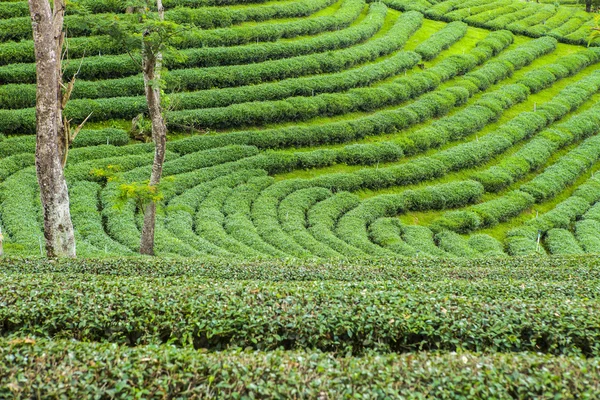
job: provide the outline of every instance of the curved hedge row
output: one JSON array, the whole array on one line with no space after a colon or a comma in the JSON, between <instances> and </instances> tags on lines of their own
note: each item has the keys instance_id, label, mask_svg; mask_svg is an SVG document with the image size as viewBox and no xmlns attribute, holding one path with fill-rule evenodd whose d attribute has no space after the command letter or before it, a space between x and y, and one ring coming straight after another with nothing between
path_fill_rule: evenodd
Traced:
<instances>
[{"instance_id":1,"label":"curved hedge row","mask_svg":"<svg viewBox=\"0 0 600 400\"><path fill-rule=\"evenodd\" d=\"M476 140L447 149L432 155L426 159L438 161L444 171L458 170L471 167L501 153L518 141L533 134L537 131L565 115L582 104L599 90L598 74L594 73L564 90L551 101L540 106L537 113L526 112L522 113L492 134L484 136L481 140ZM473 229L482 225L493 225L520 212L524 208L532 204L530 199L524 203L507 200L511 207L507 208L496 201L489 202L489 204L474 207L473 210L482 215L464 214L454 215L443 223L462 231ZM528 92L519 85L514 85L511 92L511 86L506 86L499 90L488 94L481 99L482 103L475 103L471 107L485 117L483 123L474 125L480 128L490 121L490 117L482 113L483 106L488 107L492 116L497 115L516 101L521 101ZM585 112L582 117L597 113L595 108ZM408 140L418 137L420 130L408 136ZM443 130L432 128L425 129L437 132L438 137ZM461 118L459 112L448 119ZM598 125L590 125L590 135ZM464 128L465 124L448 124L447 126L460 126ZM469 115L469 106L462 111ZM429 146L420 147L421 151L426 150ZM469 133L469 125L466 125L467 133ZM454 140L461 138L455 134Z\"/></svg>"},{"instance_id":2,"label":"curved hedge row","mask_svg":"<svg viewBox=\"0 0 600 400\"><path fill-rule=\"evenodd\" d=\"M244 7L203 7L199 8L179 7L172 9L167 9L164 14L166 20L179 24L191 25L201 29L211 29L227 27L245 22L254 21L258 22L268 20L307 16L335 3L338 0L297 0ZM76 37L98 35L107 35L113 27L114 13L108 14L74 15L66 15L64 19L64 26L69 32L69 37ZM32 35L31 18L27 16L8 19L0 19L0 41L29 39ZM134 23L138 17L134 14L125 13L118 16L120 21Z\"/></svg>"},{"instance_id":3,"label":"curved hedge row","mask_svg":"<svg viewBox=\"0 0 600 400\"><path fill-rule=\"evenodd\" d=\"M290 97L283 100L264 100L230 105L225 107L211 108L196 108L196 100L187 95L182 110L173 111L169 115L169 124L174 127L213 129L254 126L286 121L301 121L320 116L329 116L340 115L358 111L365 111L396 103L398 99L392 95L385 96L388 86L384 84L376 87L357 88L354 86L367 86L366 84L360 85L354 85L350 77L354 76L356 81L363 82L370 79L369 75L361 74L362 71L348 71L342 79L346 81L341 85L335 85L336 80L331 80L326 76L317 77L318 82L325 82L324 89L316 84L316 90L303 85L301 96ZM420 60L419 56L412 52L403 52L385 61L382 65L376 64L365 67L370 72L384 72L380 69L393 68L386 75L391 76L407 70L416 65ZM283 94L273 93L274 97L283 97L289 93L285 93L285 81L283 88L278 85L277 90ZM346 93L328 93L328 87L341 91L347 87L351 89ZM305 95L313 91L317 93L313 96ZM405 94L399 95L403 99Z\"/></svg>"},{"instance_id":4,"label":"curved hedge row","mask_svg":"<svg viewBox=\"0 0 600 400\"><path fill-rule=\"evenodd\" d=\"M397 103L406 99L410 92L399 90L398 85L415 78L411 76L378 87L352 90L346 94L317 96L313 98L304 98L290 99L280 102L234 106L221 110L207 110L177 111L170 114L171 125L181 127L197 127L220 128L232 126L255 125L278 121L306 119L319 115L334 115L358 111L365 111ZM532 62L534 59L555 49L556 43L554 39L543 38L538 42L528 43L487 64L480 70L468 73L456 84L457 90L448 89L440 93L441 98L424 100L422 104L407 105L406 109L416 112L417 116L422 119L434 115L446 114L448 108L456 104L451 96L463 98L465 88L472 93L482 90L507 77L513 72ZM365 117L366 121L374 117Z\"/></svg>"},{"instance_id":5,"label":"curved hedge row","mask_svg":"<svg viewBox=\"0 0 600 400\"><path fill-rule=\"evenodd\" d=\"M419 57L414 52L398 52L383 61L354 68L337 73L317 75L307 77L295 78L260 84L233 88L213 89L190 93L176 94L172 96L173 102L178 110L195 109L203 109L225 107L234 104L283 99L288 97L303 96L313 96L325 93L332 93L344 91L354 88L368 86L387 78L397 75L413 66L419 61Z\"/></svg>"},{"instance_id":6,"label":"curved hedge row","mask_svg":"<svg viewBox=\"0 0 600 400\"><path fill-rule=\"evenodd\" d=\"M260 148L273 148L293 146L306 146L329 143L340 143L359 139L365 136L394 131L396 125L400 128L406 127L407 121L413 121L419 117L412 112L392 111L385 111L347 122L336 122L320 126L286 128L262 130L259 136L253 131L229 133L211 137L194 137L173 143L172 147L175 151L184 153L196 151L205 148L217 147L227 143L250 143ZM502 31L492 33L477 46L471 53L461 56L453 56L441 61L424 73L417 73L405 78L398 78L396 95L405 95L405 99L416 96L439 85L443 81L450 79L475 67L479 62L483 62L512 43L512 35ZM463 91L448 92L444 97L433 95L422 100L423 106L415 106L415 110L421 112L423 107L434 99L434 105L439 107L436 103L441 101L448 102L450 96L454 96L455 101L460 101L464 96Z\"/></svg>"},{"instance_id":7,"label":"curved hedge row","mask_svg":"<svg viewBox=\"0 0 600 400\"><path fill-rule=\"evenodd\" d=\"M423 17L416 13L407 14L401 16L387 37L369 42L363 45L330 53L317 54L267 62L249 66L240 66L218 67L203 69L176 70L171 72L172 87L177 81L188 89L195 89L256 83L266 80L270 81L296 76L310 74L317 71L328 72L339 71L361 62L374 59L398 49L420 25ZM119 97L93 101L85 99L69 101L64 113L75 121L82 121L94 110L91 120L102 120L110 118L135 116L145 109L145 99L141 96L136 98ZM143 91L143 82L135 77L109 81L90 82L90 90L95 91L102 89L102 96L110 96L118 93L127 95L128 91ZM34 128L35 110L31 108L14 111L1 110L0 114L6 114L11 120L0 126L0 131L10 132L18 131L25 132ZM14 96L8 97L8 101L27 102L33 101L35 88L31 87L31 93L20 91L21 85L7 85L7 90L14 92ZM176 119L177 112L172 112L169 119L176 125L181 125L182 121ZM407 55L407 67L416 61L413 55ZM86 85L79 85L79 92L86 90ZM5 130L7 125L11 126L10 130ZM118 80L123 85L117 85ZM87 97L93 97L90 92Z\"/></svg>"},{"instance_id":8,"label":"curved hedge row","mask_svg":"<svg viewBox=\"0 0 600 400\"><path fill-rule=\"evenodd\" d=\"M416 52L422 56L424 60L431 60L438 56L440 52L446 49L459 40L466 34L468 25L461 22L452 22L433 34L426 40L420 43L415 49Z\"/></svg>"},{"instance_id":9,"label":"curved hedge row","mask_svg":"<svg viewBox=\"0 0 600 400\"><path fill-rule=\"evenodd\" d=\"M420 19L415 15L414 25L408 25L402 29L391 30L385 37L346 49L263 62L250 65L239 65L218 67L182 69L171 71L165 76L166 90L197 90L257 84L319 73L331 73L338 72L367 61L373 61L381 56L389 54L401 47L418 26ZM71 113L82 114L78 109L94 110L96 114L116 118L130 118L144 111L135 106L141 102L144 88L141 75L123 78L95 81L78 81L72 93L72 99L67 108ZM1 86L0 91L2 98L0 104L1 108L22 108L35 106L35 85L15 84ZM205 95L201 92L196 95L183 93L173 95L173 103L183 103L183 107L195 107L195 97ZM397 56L395 62L399 61L404 65L393 69L401 70L417 63L418 59L414 53L409 53L399 60ZM102 101L90 102L83 99L103 99ZM406 23L405 18L401 17L399 21ZM140 95L132 98L125 97Z\"/></svg>"},{"instance_id":10,"label":"curved hedge row","mask_svg":"<svg viewBox=\"0 0 600 400\"><path fill-rule=\"evenodd\" d=\"M535 38L548 35L556 38L562 42L570 44L583 45L588 45L589 29L594 21L592 15L574 7L553 6L538 4L531 2L516 2L508 0L493 1L485 0L460 1L452 0L433 1L423 0L384 0L388 6L403 11L415 10L423 13L429 18L448 22L462 20L470 25L487 29L507 29L519 34L530 36ZM593 45L600 45L600 40L593 41Z\"/></svg>"},{"instance_id":11,"label":"curved hedge row","mask_svg":"<svg viewBox=\"0 0 600 400\"><path fill-rule=\"evenodd\" d=\"M337 228L338 237L368 254L375 256L390 256L394 254L381 247L373 244L370 240L368 234L369 225L379 218L393 216L409 211L453 208L476 202L484 191L482 185L474 181L462 181L430 186L422 189L408 190L398 195L382 195L367 199L358 206L340 218Z\"/></svg>"},{"instance_id":12,"label":"curved hedge row","mask_svg":"<svg viewBox=\"0 0 600 400\"><path fill-rule=\"evenodd\" d=\"M443 217L435 222L434 226L465 233L478 228L492 226L512 218L542 199L542 192L545 197L553 196L563 189L566 183L559 183L568 176L559 166L558 175L544 178L546 171L536 176L533 181L520 186L518 190L512 191L502 196L469 208L465 211L445 213ZM600 89L597 72L581 80L576 84L565 89L549 102L541 107L544 113L548 113L546 118L536 123L531 112L523 113L498 130L499 132L484 137L482 141L474 142L472 146L466 146L464 154L476 154L478 159L487 158L506 149L517 141L532 135L544 126L565 115L582 104ZM553 135L551 130L543 131L513 155L504 159L501 164L505 166L506 172L502 171L496 166L489 170L475 173L473 177L484 184L487 189L498 189L507 186L520 177L544 164L553 152L570 143L578 141L597 132L600 128L600 124L590 124L586 126L587 130L577 131L568 127L576 127L579 121L587 121L591 118L597 120L598 107L597 105L566 122L558 125L571 132L563 136ZM558 184L558 188L552 191L539 188L538 178L547 183ZM543 150L539 143L551 146L551 150ZM563 108L552 107L552 103L563 104ZM538 187L539 194L532 189ZM495 146L491 146L494 142L499 143ZM548 112L554 110L554 115ZM492 177L489 171L494 171Z\"/></svg>"},{"instance_id":13,"label":"curved hedge row","mask_svg":"<svg viewBox=\"0 0 600 400\"><path fill-rule=\"evenodd\" d=\"M345 0L338 12L331 15L312 17L278 23L268 23L246 26L208 30L194 29L185 30L177 39L175 47L179 49L203 47L230 46L259 42L272 42L280 39L337 30L348 26L360 15L365 5L365 0ZM69 55L73 58L81 58L92 55L125 54L126 50L107 35L71 38L69 42ZM19 63L35 62L32 40L24 40L16 43L10 42L0 44L0 65Z\"/></svg>"},{"instance_id":14,"label":"curved hedge row","mask_svg":"<svg viewBox=\"0 0 600 400\"><path fill-rule=\"evenodd\" d=\"M541 166L550 158L552 153L566 146L598 132L600 120L597 116L600 105L596 105L589 111L573 116L570 120L546 130L539 134L517 152L501 161L498 165L491 167L487 170L475 173L472 178L482 182L488 191L498 191L509 185L529 172ZM585 92L574 91L582 100L587 98ZM587 83L592 83L589 79Z\"/></svg>"},{"instance_id":15,"label":"curved hedge row","mask_svg":"<svg viewBox=\"0 0 600 400\"><path fill-rule=\"evenodd\" d=\"M125 13L127 9L127 4L108 0L76 0L70 4L71 6L66 11L68 15L96 13ZM171 8L179 6L197 7L248 4L258 4L270 1L285 1L283 0L165 0L162 5L167 8ZM29 16L29 8L26 1L16 0L8 0L0 3L0 19L4 19Z\"/></svg>"},{"instance_id":16,"label":"curved hedge row","mask_svg":"<svg viewBox=\"0 0 600 400\"><path fill-rule=\"evenodd\" d=\"M178 58L165 55L163 65L169 69L177 69L195 67L209 67L262 62L274 59L285 58L343 48L352 46L373 36L383 25L387 12L387 7L381 3L374 3L369 6L369 11L363 20L357 24L347 27L341 25L354 20L362 10L365 3L361 0L345 1L335 15L340 25L337 30L312 37L302 38L293 41L258 43L227 47L208 47L192 48L180 50ZM72 60L64 64L64 75L69 77L78 72L77 78L85 80L110 79L139 74L139 66L126 54L118 55L88 56L82 59ZM0 83L6 84L15 83L35 83L36 76L35 63L0 66Z\"/></svg>"},{"instance_id":17,"label":"curved hedge row","mask_svg":"<svg viewBox=\"0 0 600 400\"><path fill-rule=\"evenodd\" d=\"M526 222L523 226L512 229L508 232L506 241L509 253L512 255L517 255L534 254L540 252L544 252L544 248L537 245L537 240L543 238L543 235L554 228L566 229L570 229L573 222L578 218L585 214L590 209L592 205L600 201L600 180L596 177L592 176L569 197L565 200L556 205L553 209L537 217ZM576 156L590 144L585 142L567 155L571 155L571 160L567 159L565 163L573 162L573 156ZM561 167L558 163L552 166L551 172ZM565 182L558 181L557 186ZM555 247L559 252L561 247ZM588 139L588 141L593 139L598 137Z\"/></svg>"}]
</instances>

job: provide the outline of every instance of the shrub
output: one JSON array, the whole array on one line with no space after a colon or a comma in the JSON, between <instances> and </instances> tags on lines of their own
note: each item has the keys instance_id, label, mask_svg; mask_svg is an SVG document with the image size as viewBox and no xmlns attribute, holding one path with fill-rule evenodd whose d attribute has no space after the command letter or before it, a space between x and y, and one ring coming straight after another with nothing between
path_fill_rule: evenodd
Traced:
<instances>
[{"instance_id":1,"label":"shrub","mask_svg":"<svg viewBox=\"0 0 600 400\"><path fill-rule=\"evenodd\" d=\"M553 254L582 254L584 253L577 241L571 232L565 229L554 228L548 231L545 239L545 243L549 251Z\"/></svg>"},{"instance_id":2,"label":"shrub","mask_svg":"<svg viewBox=\"0 0 600 400\"><path fill-rule=\"evenodd\" d=\"M436 32L427 39L419 44L415 49L416 52L422 56L424 60L431 60L438 56L442 51L448 48L463 37L467 31L467 24L460 22L453 22Z\"/></svg>"}]
</instances>

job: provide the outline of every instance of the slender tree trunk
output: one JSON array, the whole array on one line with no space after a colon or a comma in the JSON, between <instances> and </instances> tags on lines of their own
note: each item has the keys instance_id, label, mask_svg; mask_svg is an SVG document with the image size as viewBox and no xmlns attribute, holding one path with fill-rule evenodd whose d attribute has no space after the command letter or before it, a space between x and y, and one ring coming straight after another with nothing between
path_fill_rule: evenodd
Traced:
<instances>
[{"instance_id":1,"label":"slender tree trunk","mask_svg":"<svg viewBox=\"0 0 600 400\"><path fill-rule=\"evenodd\" d=\"M150 117L152 125L152 135L155 146L155 153L149 185L154 186L158 185L161 180L166 150L166 141L167 129L161 106L160 85L160 73L162 66L162 53L153 54L147 49L143 49L142 59L142 66L144 78L145 92ZM156 211L156 203L150 202L146 208L144 214L144 218L141 236L140 253L147 255L154 255L154 246ZM162 0L157 0L158 11L160 20L164 21L164 9L162 4Z\"/></svg>"},{"instance_id":2,"label":"slender tree trunk","mask_svg":"<svg viewBox=\"0 0 600 400\"><path fill-rule=\"evenodd\" d=\"M74 232L69 209L69 196L61 161L65 150L65 136L62 113L61 70L61 53L63 41L64 0L55 0L53 11L48 0L28 0L32 22L36 64L37 84L36 107L36 128L37 132L36 151L36 167L44 220L44 233L48 257L76 257Z\"/></svg>"},{"instance_id":3,"label":"slender tree trunk","mask_svg":"<svg viewBox=\"0 0 600 400\"><path fill-rule=\"evenodd\" d=\"M592 0L587 0L585 1L586 5L586 12L591 12L592 4Z\"/></svg>"}]
</instances>

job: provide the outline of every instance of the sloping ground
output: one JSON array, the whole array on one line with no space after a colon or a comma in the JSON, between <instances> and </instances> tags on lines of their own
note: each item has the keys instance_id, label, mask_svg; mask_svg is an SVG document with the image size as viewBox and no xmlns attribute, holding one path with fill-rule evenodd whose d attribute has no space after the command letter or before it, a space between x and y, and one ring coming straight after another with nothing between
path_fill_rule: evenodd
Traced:
<instances>
[{"instance_id":1,"label":"sloping ground","mask_svg":"<svg viewBox=\"0 0 600 400\"><path fill-rule=\"evenodd\" d=\"M390 256L449 257L600 253L597 207L600 196L600 178L594 176L600 156L600 93L600 49L559 43L585 31L553 28L538 39L512 34L510 30L535 36L527 29L570 22L581 16L575 10L524 2L421 2L345 0L246 2L199 0L181 2L173 0L167 3L167 18L192 25L177 45L185 57L166 58L170 133L165 174L172 182L158 211L157 249L160 256L216 256L249 258ZM114 207L118 184L90 174L93 169L116 167L123 182L144 181L149 176L153 145L129 140L131 120L145 111L142 80L133 61L107 35L106 16L129 17L112 1L79 0L83 4L68 16L71 60L66 74L79 67L79 57L86 55L66 114L76 123L93 111L92 121L74 143L66 171L80 256L132 255L138 250L141 215L131 203L119 210ZM39 255L42 233L34 163L35 69L25 2L0 2L0 131L9 136L0 141L0 216L7 254ZM516 24L527 24L526 31L515 28ZM486 23L472 22L486 16ZM411 7L419 11L398 12Z\"/></svg>"},{"instance_id":2,"label":"sloping ground","mask_svg":"<svg viewBox=\"0 0 600 400\"><path fill-rule=\"evenodd\" d=\"M586 13L582 7L566 7L558 4L572 5L578 2L574 0L553 1L549 0L535 1L497 0L496 1L480 0L461 1L455 0L386 0L386 4L396 9L403 10L416 10L422 12L429 18L446 21L464 21L471 25L488 29L508 29L515 33L533 37L552 36L565 43L587 45L589 40L589 28L594 25L594 14ZM598 46L599 41L593 43Z\"/></svg>"},{"instance_id":3,"label":"sloping ground","mask_svg":"<svg viewBox=\"0 0 600 400\"><path fill-rule=\"evenodd\" d=\"M596 398L600 391L598 300L600 278L599 257L517 258L508 259L432 260L371 259L334 262L288 260L234 262L224 259L129 259L125 258L52 262L32 259L4 259L0 266L0 396L8 398L54 397L173 398L227 397L250 398L391 398Z\"/></svg>"}]
</instances>

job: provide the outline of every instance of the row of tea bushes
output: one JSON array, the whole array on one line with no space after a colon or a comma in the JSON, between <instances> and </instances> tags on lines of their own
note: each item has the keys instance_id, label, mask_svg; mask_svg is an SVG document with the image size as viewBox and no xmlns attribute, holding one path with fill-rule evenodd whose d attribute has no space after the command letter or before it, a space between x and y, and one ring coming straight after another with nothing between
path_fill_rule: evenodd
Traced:
<instances>
[{"instance_id":1,"label":"row of tea bushes","mask_svg":"<svg viewBox=\"0 0 600 400\"><path fill-rule=\"evenodd\" d=\"M358 354L373 350L380 352L399 352L427 350L506 352L532 351L547 354L595 357L599 355L596 281L567 280L554 282L466 280L444 279L433 282L332 282L284 282L218 281L189 277L155 279L91 275L67 280L60 274L28 275L2 274L0 278L0 296L7 305L0 310L1 336L22 337L30 335L133 345L160 344L216 350L247 347L264 350L284 349L317 349L345 354L349 352Z\"/></svg>"},{"instance_id":2,"label":"row of tea bushes","mask_svg":"<svg viewBox=\"0 0 600 400\"><path fill-rule=\"evenodd\" d=\"M294 1L278 2L261 5L253 5L245 7L203 7L199 8L179 7L172 9L167 9L164 14L167 21L193 26L202 29L211 29L227 27L245 22L258 22L273 19L277 19L305 17L333 4L337 0L296 0ZM114 13L107 14L75 15L65 15L64 24L69 33L69 37L75 37L99 35L108 35L113 26ZM32 35L31 16L0 19L0 41L18 41L24 39L29 39ZM126 13L118 16L120 21L133 22L139 17L131 13Z\"/></svg>"},{"instance_id":3,"label":"row of tea bushes","mask_svg":"<svg viewBox=\"0 0 600 400\"><path fill-rule=\"evenodd\" d=\"M273 23L261 23L254 25L206 30L193 28L183 31L174 44L176 48L180 49L204 47L231 46L246 44L256 42L273 42L283 38L291 38L303 35L312 35L328 31L338 30L346 27L358 18L365 6L365 0L345 0L338 12L331 15L318 16L295 19L287 22ZM97 54L102 55L125 54L126 50L108 35L73 38L69 39L69 53L71 58L82 58ZM23 40L19 42L12 42L0 43L0 66L15 63L30 63L35 62L33 40Z\"/></svg>"},{"instance_id":4,"label":"row of tea bushes","mask_svg":"<svg viewBox=\"0 0 600 400\"><path fill-rule=\"evenodd\" d=\"M163 63L168 70L196 67L208 67L263 62L268 60L292 57L349 47L369 38L379 31L383 25L387 14L387 7L380 3L374 3L369 6L369 11L363 20L351 26L345 26L355 20L364 8L364 0L350 0L343 3L335 13L338 23L337 30L316 35L298 39L293 41L257 43L226 47L207 47L191 48L180 50L178 58L166 54ZM111 79L139 74L139 66L126 54L116 55L88 56L64 64L64 76L71 77L78 71L78 79L88 80ZM35 83L36 76L35 63L13 64L0 67L0 83Z\"/></svg>"}]
</instances>

